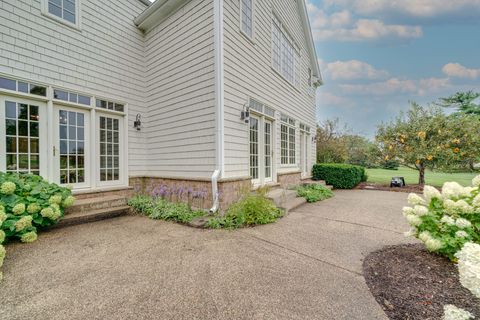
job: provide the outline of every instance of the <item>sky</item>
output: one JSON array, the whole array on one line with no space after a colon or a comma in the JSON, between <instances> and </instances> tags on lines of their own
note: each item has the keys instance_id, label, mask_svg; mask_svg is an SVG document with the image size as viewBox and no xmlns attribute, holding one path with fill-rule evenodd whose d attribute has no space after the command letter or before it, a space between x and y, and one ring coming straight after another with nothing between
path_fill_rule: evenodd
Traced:
<instances>
[{"instance_id":1,"label":"sky","mask_svg":"<svg viewBox=\"0 0 480 320\"><path fill-rule=\"evenodd\" d=\"M324 83L317 91L317 120L321 122L327 119L337 118L351 129L352 133L360 134L372 138L378 124L392 120L400 111L408 109L410 100L426 105L442 97L449 96L457 91L480 90L480 0L306 0Z\"/></svg>"}]
</instances>

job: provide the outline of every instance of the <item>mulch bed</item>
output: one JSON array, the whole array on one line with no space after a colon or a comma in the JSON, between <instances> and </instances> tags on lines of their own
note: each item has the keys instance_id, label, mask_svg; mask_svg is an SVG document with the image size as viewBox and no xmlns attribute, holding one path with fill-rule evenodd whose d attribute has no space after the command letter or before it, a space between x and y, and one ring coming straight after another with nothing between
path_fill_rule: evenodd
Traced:
<instances>
[{"instance_id":1,"label":"mulch bed","mask_svg":"<svg viewBox=\"0 0 480 320\"><path fill-rule=\"evenodd\" d=\"M386 185L371 183L363 182L358 185L355 189L370 190L375 190L388 191L395 192L416 193L422 193L423 191L423 187L419 185L408 185L404 187L400 188L401 187L393 187L393 188L388 185Z\"/></svg>"},{"instance_id":2,"label":"mulch bed","mask_svg":"<svg viewBox=\"0 0 480 320\"><path fill-rule=\"evenodd\" d=\"M363 268L366 281L372 293L390 319L398 320L419 319L423 320L432 319L442 319L444 305L451 304L471 312L476 318L480 317L480 301L460 284L457 266L445 258L430 253L421 245L406 245L390 246L369 255L364 261Z\"/></svg>"}]
</instances>

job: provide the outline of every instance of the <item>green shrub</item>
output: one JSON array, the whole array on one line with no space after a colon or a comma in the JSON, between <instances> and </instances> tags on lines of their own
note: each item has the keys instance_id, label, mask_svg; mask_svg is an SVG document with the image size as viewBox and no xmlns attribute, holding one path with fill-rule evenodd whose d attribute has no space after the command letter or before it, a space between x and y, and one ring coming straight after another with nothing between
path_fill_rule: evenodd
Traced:
<instances>
[{"instance_id":1,"label":"green shrub","mask_svg":"<svg viewBox=\"0 0 480 320\"><path fill-rule=\"evenodd\" d=\"M361 182L367 180L367 175L364 167L346 164L314 164L312 172L313 180L325 180L326 183L332 186L337 189L351 189L358 185Z\"/></svg>"},{"instance_id":2,"label":"green shrub","mask_svg":"<svg viewBox=\"0 0 480 320\"><path fill-rule=\"evenodd\" d=\"M273 202L265 197L264 192L253 194L248 194L238 202L230 206L223 216L219 215L209 220L206 227L217 229L219 228L232 229L249 226L261 225L275 222L279 218L283 215L283 211L277 208Z\"/></svg>"},{"instance_id":3,"label":"green shrub","mask_svg":"<svg viewBox=\"0 0 480 320\"><path fill-rule=\"evenodd\" d=\"M64 209L73 204L74 199L71 195L71 190L48 182L37 175L5 173L0 172L0 267L2 266L5 255L5 250L1 244L5 241L14 240L19 240L26 243L32 242L37 239L37 233L40 229L56 224L64 215ZM0 279L3 277L0 272Z\"/></svg>"},{"instance_id":4,"label":"green shrub","mask_svg":"<svg viewBox=\"0 0 480 320\"><path fill-rule=\"evenodd\" d=\"M324 186L318 184L315 184L311 185L307 185L301 186L297 188L297 195L306 199L307 202L311 203L320 201L331 198L334 195L332 191Z\"/></svg>"},{"instance_id":5,"label":"green shrub","mask_svg":"<svg viewBox=\"0 0 480 320\"><path fill-rule=\"evenodd\" d=\"M201 210L192 210L187 204L181 203L173 203L161 198L155 198L148 196L136 196L129 200L128 204L138 213L143 214L153 219L158 219L183 223L187 223L193 220L194 218L203 216L207 213Z\"/></svg>"},{"instance_id":6,"label":"green shrub","mask_svg":"<svg viewBox=\"0 0 480 320\"><path fill-rule=\"evenodd\" d=\"M410 225L411 229L407 235L420 239L425 245L428 250L447 257L452 260L455 260L455 254L469 241L480 245L480 176L473 179L471 187L464 187L456 182L448 182L443 185L441 194L436 188L429 186L424 186L424 197L421 197L416 194L410 194L408 198L409 204L413 207L403 207L403 214Z\"/></svg>"}]
</instances>

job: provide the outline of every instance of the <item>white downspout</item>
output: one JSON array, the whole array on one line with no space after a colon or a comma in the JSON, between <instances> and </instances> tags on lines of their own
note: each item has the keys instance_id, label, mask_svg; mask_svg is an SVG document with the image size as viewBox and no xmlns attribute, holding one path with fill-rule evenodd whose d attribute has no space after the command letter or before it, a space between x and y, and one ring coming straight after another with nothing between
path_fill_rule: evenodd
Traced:
<instances>
[{"instance_id":1,"label":"white downspout","mask_svg":"<svg viewBox=\"0 0 480 320\"><path fill-rule=\"evenodd\" d=\"M213 206L210 210L211 214L219 210L219 203L218 180L224 176L224 92L224 23L223 0L214 0L214 51L215 93L215 109L216 120L215 124L216 130L216 168L211 178L212 188Z\"/></svg>"}]
</instances>

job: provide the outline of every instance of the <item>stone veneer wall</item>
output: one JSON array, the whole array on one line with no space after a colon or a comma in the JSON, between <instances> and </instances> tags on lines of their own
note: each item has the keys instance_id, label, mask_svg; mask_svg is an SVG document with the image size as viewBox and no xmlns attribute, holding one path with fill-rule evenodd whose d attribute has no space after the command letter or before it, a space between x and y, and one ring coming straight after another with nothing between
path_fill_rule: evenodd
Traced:
<instances>
[{"instance_id":1,"label":"stone veneer wall","mask_svg":"<svg viewBox=\"0 0 480 320\"><path fill-rule=\"evenodd\" d=\"M301 180L302 180L300 172L296 172L292 173L278 174L277 182L279 183L282 188L287 188L293 186L295 186L301 184Z\"/></svg>"},{"instance_id":2,"label":"stone veneer wall","mask_svg":"<svg viewBox=\"0 0 480 320\"><path fill-rule=\"evenodd\" d=\"M191 180L168 178L144 177L132 177L129 182L135 193L140 193L163 197L171 201L179 201L187 203L194 208L205 209L210 209L213 205L213 201L211 181L205 180ZM218 186L220 201L220 210L225 210L231 204L237 201L243 193L251 190L251 182L249 178L247 179L226 180L218 182Z\"/></svg>"}]
</instances>

